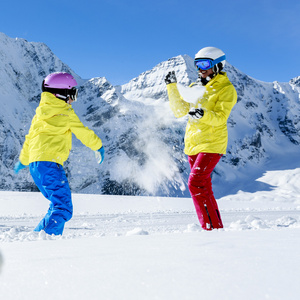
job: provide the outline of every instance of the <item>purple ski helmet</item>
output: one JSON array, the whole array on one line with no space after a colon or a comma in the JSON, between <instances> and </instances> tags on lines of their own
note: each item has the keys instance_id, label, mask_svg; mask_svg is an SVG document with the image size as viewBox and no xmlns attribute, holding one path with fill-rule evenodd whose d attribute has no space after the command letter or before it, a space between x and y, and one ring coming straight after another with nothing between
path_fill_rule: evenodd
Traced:
<instances>
[{"instance_id":1,"label":"purple ski helmet","mask_svg":"<svg viewBox=\"0 0 300 300\"><path fill-rule=\"evenodd\" d=\"M63 72L55 72L57 73L52 73L47 76L44 80L43 83L43 87L47 88L64 89L73 89L71 88L77 85L76 79L75 81L74 77L71 74Z\"/></svg>"},{"instance_id":2,"label":"purple ski helmet","mask_svg":"<svg viewBox=\"0 0 300 300\"><path fill-rule=\"evenodd\" d=\"M74 101L78 100L77 99L78 93L78 89L74 88L77 84L76 80L74 78L71 74L63 72L58 72L56 73L52 73L47 76L44 80L42 84L42 91L44 92L48 92L52 93L58 98L67 102L70 98Z\"/></svg>"}]
</instances>

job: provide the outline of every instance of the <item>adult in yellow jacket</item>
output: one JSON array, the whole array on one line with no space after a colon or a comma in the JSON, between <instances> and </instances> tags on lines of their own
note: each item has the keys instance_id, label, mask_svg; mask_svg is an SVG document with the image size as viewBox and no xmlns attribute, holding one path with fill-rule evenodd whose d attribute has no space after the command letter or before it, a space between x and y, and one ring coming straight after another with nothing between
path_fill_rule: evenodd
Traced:
<instances>
[{"instance_id":1,"label":"adult in yellow jacket","mask_svg":"<svg viewBox=\"0 0 300 300\"><path fill-rule=\"evenodd\" d=\"M176 118L178 118L188 115L189 119L186 129L185 138L185 154L187 154L191 170L188 183L189 190L193 199L199 221L203 229L210 230L223 227L220 213L213 193L211 181L211 174L222 156L226 151L228 139L227 120L233 107L236 103L237 99L237 93L227 76L222 70L225 64L225 54L220 49L213 47L207 47L200 50L195 57L195 66L197 67L199 76L198 80L190 86L192 88L198 85L205 86L205 91L195 104L184 101L177 88L177 80L174 71L168 73L165 79L171 108Z\"/></svg>"},{"instance_id":2,"label":"adult in yellow jacket","mask_svg":"<svg viewBox=\"0 0 300 300\"><path fill-rule=\"evenodd\" d=\"M30 172L36 184L41 192L50 202L50 207L47 213L35 229L35 231L39 231L43 230L47 233L57 235L62 234L65 222L71 219L73 211L71 193L66 175L62 165L68 158L72 145L72 133L85 145L95 151L96 156L98 163L102 163L104 156L104 150L101 139L91 130L83 125L70 104L77 99L76 81L71 74L59 72L48 75L43 82L42 87L43 91L40 102L33 119L31 125L28 135L26 135L24 144L19 157L19 162L16 163L14 170L17 173L22 169L29 165Z\"/></svg>"}]
</instances>

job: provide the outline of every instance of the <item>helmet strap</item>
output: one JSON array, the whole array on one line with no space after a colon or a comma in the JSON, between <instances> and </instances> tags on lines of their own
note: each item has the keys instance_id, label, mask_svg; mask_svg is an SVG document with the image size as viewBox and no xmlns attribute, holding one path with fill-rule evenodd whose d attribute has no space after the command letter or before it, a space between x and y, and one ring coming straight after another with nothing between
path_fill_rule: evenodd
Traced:
<instances>
[{"instance_id":1,"label":"helmet strap","mask_svg":"<svg viewBox=\"0 0 300 300\"><path fill-rule=\"evenodd\" d=\"M69 100L69 96L66 97L66 96L58 94L55 94L56 98L57 98L66 102L66 104Z\"/></svg>"}]
</instances>

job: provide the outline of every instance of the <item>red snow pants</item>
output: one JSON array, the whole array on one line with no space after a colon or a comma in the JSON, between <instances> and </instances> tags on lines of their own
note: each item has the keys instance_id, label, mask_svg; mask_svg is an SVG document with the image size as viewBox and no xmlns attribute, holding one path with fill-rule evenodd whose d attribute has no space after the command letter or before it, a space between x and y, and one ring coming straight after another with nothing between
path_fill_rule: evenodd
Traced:
<instances>
[{"instance_id":1,"label":"red snow pants","mask_svg":"<svg viewBox=\"0 0 300 300\"><path fill-rule=\"evenodd\" d=\"M192 156L188 156L189 163L191 168L191 172L188 180L188 184L189 190L193 200L198 218L202 228L206 230L210 230L219 228L223 228L222 222L217 203L214 197L213 190L212 192L211 174L222 156L223 155L212 153L201 153Z\"/></svg>"}]
</instances>

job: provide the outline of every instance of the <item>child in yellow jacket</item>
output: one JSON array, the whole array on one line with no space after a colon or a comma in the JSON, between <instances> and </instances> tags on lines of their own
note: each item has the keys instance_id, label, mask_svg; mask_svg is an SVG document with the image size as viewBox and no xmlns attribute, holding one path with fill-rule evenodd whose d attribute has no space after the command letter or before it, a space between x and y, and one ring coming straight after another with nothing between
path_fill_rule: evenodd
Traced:
<instances>
[{"instance_id":1,"label":"child in yellow jacket","mask_svg":"<svg viewBox=\"0 0 300 300\"><path fill-rule=\"evenodd\" d=\"M30 172L34 181L42 193L50 202L50 206L48 212L35 229L35 231L39 231L43 230L49 234L59 235L63 233L65 223L72 218L73 209L70 188L63 166L69 155L72 145L72 133L85 145L95 151L96 157L100 165L104 158L104 150L101 139L91 130L83 125L74 111L71 105L72 102L77 100L78 91L75 87L77 83L73 76L68 73L59 72L48 75L43 82L42 87L41 101L37 109L30 128L28 135L26 135L24 144L19 157L19 162L16 163L14 170L16 174L22 169L29 165Z\"/></svg>"},{"instance_id":2,"label":"child in yellow jacket","mask_svg":"<svg viewBox=\"0 0 300 300\"><path fill-rule=\"evenodd\" d=\"M196 54L194 63L198 70L199 78L196 83L192 84L191 88L198 85L205 86L205 93L198 99L197 103L193 104L188 103L182 98L177 88L177 80L174 71L168 73L165 79L170 105L175 117L179 118L188 115L189 119L186 129L185 138L185 154L187 154L191 170L188 182L188 186L194 203L200 224L204 230L210 230L224 227L223 226L220 213L213 193L211 181L211 174L222 156L226 151L228 139L227 120L233 107L237 101L237 94L235 88L229 80L225 72L222 72L225 62L225 54L220 49L213 47L205 47Z\"/></svg>"}]
</instances>

